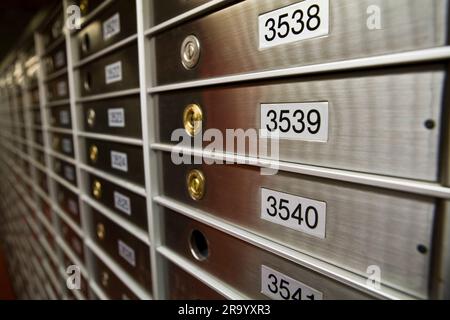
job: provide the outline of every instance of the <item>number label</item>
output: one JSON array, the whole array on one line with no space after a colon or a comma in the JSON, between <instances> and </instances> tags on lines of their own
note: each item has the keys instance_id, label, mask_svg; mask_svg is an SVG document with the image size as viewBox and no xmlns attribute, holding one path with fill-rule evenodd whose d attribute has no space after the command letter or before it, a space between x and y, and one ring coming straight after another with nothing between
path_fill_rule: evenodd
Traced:
<instances>
[{"instance_id":1,"label":"number label","mask_svg":"<svg viewBox=\"0 0 450 320\"><path fill-rule=\"evenodd\" d=\"M130 198L116 191L114 191L114 206L119 210L129 215L131 215L131 207Z\"/></svg>"},{"instance_id":2,"label":"number label","mask_svg":"<svg viewBox=\"0 0 450 320\"><path fill-rule=\"evenodd\" d=\"M77 215L78 215L78 205L76 201L72 199L68 199L68 209L72 214Z\"/></svg>"},{"instance_id":3,"label":"number label","mask_svg":"<svg viewBox=\"0 0 450 320\"><path fill-rule=\"evenodd\" d=\"M120 256L125 259L128 263L134 267L135 267L136 262L135 259L135 251L125 243L123 242L124 241L118 240L118 251Z\"/></svg>"},{"instance_id":4,"label":"number label","mask_svg":"<svg viewBox=\"0 0 450 320\"><path fill-rule=\"evenodd\" d=\"M64 166L64 176L67 180L72 181L76 180L75 179L75 173L73 167L69 166Z\"/></svg>"},{"instance_id":5,"label":"number label","mask_svg":"<svg viewBox=\"0 0 450 320\"><path fill-rule=\"evenodd\" d=\"M120 33L120 16L118 12L104 22L103 25L103 37L104 41L106 41L112 37Z\"/></svg>"},{"instance_id":6,"label":"number label","mask_svg":"<svg viewBox=\"0 0 450 320\"><path fill-rule=\"evenodd\" d=\"M276 133L280 139L296 140L318 142L328 142L328 102L311 102L309 103L291 103L269 104L261 104L261 138L268 138L272 134Z\"/></svg>"},{"instance_id":7,"label":"number label","mask_svg":"<svg viewBox=\"0 0 450 320\"><path fill-rule=\"evenodd\" d=\"M112 109L108 109L108 123L109 127L125 127L125 116L124 109L122 108L116 108Z\"/></svg>"},{"instance_id":8,"label":"number label","mask_svg":"<svg viewBox=\"0 0 450 320\"><path fill-rule=\"evenodd\" d=\"M105 68L105 80L106 84L110 84L116 82L122 81L122 65L121 60L117 62L112 64L107 65Z\"/></svg>"},{"instance_id":9,"label":"number label","mask_svg":"<svg viewBox=\"0 0 450 320\"><path fill-rule=\"evenodd\" d=\"M67 95L67 86L65 81L61 81L57 83L57 94L59 97L63 97Z\"/></svg>"},{"instance_id":10,"label":"number label","mask_svg":"<svg viewBox=\"0 0 450 320\"><path fill-rule=\"evenodd\" d=\"M70 139L64 138L62 140L62 150L67 154L71 154L72 152L72 141Z\"/></svg>"},{"instance_id":11,"label":"number label","mask_svg":"<svg viewBox=\"0 0 450 320\"><path fill-rule=\"evenodd\" d=\"M329 34L329 0L306 0L295 4L279 9L263 14L258 17L259 33L259 48L262 49L298 41L324 36Z\"/></svg>"},{"instance_id":12,"label":"number label","mask_svg":"<svg viewBox=\"0 0 450 320\"><path fill-rule=\"evenodd\" d=\"M265 220L323 239L325 238L326 212L326 203L306 198L296 196L271 190L262 188L261 191L261 218Z\"/></svg>"},{"instance_id":13,"label":"number label","mask_svg":"<svg viewBox=\"0 0 450 320\"><path fill-rule=\"evenodd\" d=\"M69 112L66 110L61 110L59 114L59 119L61 124L64 125L68 125L70 121L69 118L70 120Z\"/></svg>"},{"instance_id":14,"label":"number label","mask_svg":"<svg viewBox=\"0 0 450 320\"><path fill-rule=\"evenodd\" d=\"M55 56L55 66L56 68L60 68L60 67L64 66L65 62L65 52L63 51L59 51Z\"/></svg>"},{"instance_id":15,"label":"number label","mask_svg":"<svg viewBox=\"0 0 450 320\"><path fill-rule=\"evenodd\" d=\"M265 295L272 299L279 300L322 300L323 296L322 292L312 288L292 278L270 268L262 264L261 269L261 292Z\"/></svg>"},{"instance_id":16,"label":"number label","mask_svg":"<svg viewBox=\"0 0 450 320\"><path fill-rule=\"evenodd\" d=\"M126 172L128 171L128 169L127 154L115 151L111 151L111 166L114 170L115 169Z\"/></svg>"}]
</instances>

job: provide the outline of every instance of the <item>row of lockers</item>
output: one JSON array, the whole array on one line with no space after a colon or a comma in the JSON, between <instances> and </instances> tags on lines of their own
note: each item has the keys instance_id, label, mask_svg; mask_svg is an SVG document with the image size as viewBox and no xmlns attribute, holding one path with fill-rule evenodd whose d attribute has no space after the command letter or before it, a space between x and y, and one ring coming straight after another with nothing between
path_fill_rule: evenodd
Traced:
<instances>
[{"instance_id":1,"label":"row of lockers","mask_svg":"<svg viewBox=\"0 0 450 320\"><path fill-rule=\"evenodd\" d=\"M20 270L17 283L30 285L23 298L70 298L75 294L66 287L66 268L73 264L81 267L83 283L75 298L153 298L157 299L264 298L295 300L390 298L444 298L448 289L446 269L450 188L448 134L448 0L348 1L311 0L181 1L116 0L96 1L62 1L45 10L36 32L25 37L2 66L0 80L2 178L2 236L14 270ZM42 293L22 265L27 259L45 261L42 280L55 286ZM79 9L81 16L80 28L69 23ZM264 169L275 169L274 174L264 174Z\"/></svg>"}]
</instances>

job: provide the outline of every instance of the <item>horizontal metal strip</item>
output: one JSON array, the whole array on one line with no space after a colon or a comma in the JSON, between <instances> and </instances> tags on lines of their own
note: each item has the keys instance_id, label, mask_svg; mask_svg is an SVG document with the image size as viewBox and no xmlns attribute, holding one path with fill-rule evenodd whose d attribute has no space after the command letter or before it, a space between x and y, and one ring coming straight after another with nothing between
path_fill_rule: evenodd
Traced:
<instances>
[{"instance_id":1,"label":"horizontal metal strip","mask_svg":"<svg viewBox=\"0 0 450 320\"><path fill-rule=\"evenodd\" d=\"M53 283L54 287L58 289L59 290L61 290L61 282L59 282L53 270L49 265L47 261L46 261L42 264L43 266L45 271L51 282ZM58 292L58 294L61 294L61 292Z\"/></svg>"},{"instance_id":2,"label":"horizontal metal strip","mask_svg":"<svg viewBox=\"0 0 450 320\"><path fill-rule=\"evenodd\" d=\"M80 192L79 189L59 176L55 173L49 169L48 168L47 173L53 180L62 185L74 193L78 194Z\"/></svg>"},{"instance_id":3,"label":"horizontal metal strip","mask_svg":"<svg viewBox=\"0 0 450 320\"><path fill-rule=\"evenodd\" d=\"M82 163L79 163L79 167L84 170L92 174L96 175L109 181L120 186L130 190L140 195L145 197L146 195L146 191L144 187L135 184L109 174L94 168Z\"/></svg>"},{"instance_id":4,"label":"horizontal metal strip","mask_svg":"<svg viewBox=\"0 0 450 320\"><path fill-rule=\"evenodd\" d=\"M65 67L62 69L52 73L49 75L45 76L44 80L42 81L46 82L50 81L58 77L67 73L67 67Z\"/></svg>"},{"instance_id":5,"label":"horizontal metal strip","mask_svg":"<svg viewBox=\"0 0 450 320\"><path fill-rule=\"evenodd\" d=\"M71 33L71 34L75 34L76 33L82 28L83 28L99 14L104 10L115 1L113 0L105 0L96 8L93 11L83 18L80 19L80 29L73 29Z\"/></svg>"},{"instance_id":6,"label":"horizontal metal strip","mask_svg":"<svg viewBox=\"0 0 450 320\"><path fill-rule=\"evenodd\" d=\"M148 300L152 299L151 295L144 289L131 277L112 259L99 247L90 239L86 239L86 244L89 248L105 265L109 267L114 274L125 284L126 284L129 289L141 299Z\"/></svg>"},{"instance_id":7,"label":"horizontal metal strip","mask_svg":"<svg viewBox=\"0 0 450 320\"><path fill-rule=\"evenodd\" d=\"M154 143L150 145L153 150L166 151L166 152L179 151L185 154L208 159L243 164L265 168L275 168L279 170L301 174L320 177L383 188L441 198L450 199L450 188L439 185L439 184L378 175L320 167L299 164L252 157L241 156L219 152L211 152L159 143Z\"/></svg>"},{"instance_id":8,"label":"horizontal metal strip","mask_svg":"<svg viewBox=\"0 0 450 320\"><path fill-rule=\"evenodd\" d=\"M100 286L97 285L94 280L90 280L89 283L89 285L92 290L97 297L102 300L107 300L109 299L105 293L103 291Z\"/></svg>"},{"instance_id":9,"label":"horizontal metal strip","mask_svg":"<svg viewBox=\"0 0 450 320\"><path fill-rule=\"evenodd\" d=\"M144 36L151 36L166 29L170 28L187 20L198 16L203 14L208 11L212 10L214 8L224 4L230 0L211 0L206 3L177 16L161 23L148 29L144 31Z\"/></svg>"},{"instance_id":10,"label":"horizontal metal strip","mask_svg":"<svg viewBox=\"0 0 450 320\"><path fill-rule=\"evenodd\" d=\"M72 158L60 153L50 149L49 151L48 149L48 154L55 158L57 158L61 160L65 161L73 165L75 165L77 164L76 160Z\"/></svg>"},{"instance_id":11,"label":"horizontal metal strip","mask_svg":"<svg viewBox=\"0 0 450 320\"><path fill-rule=\"evenodd\" d=\"M226 285L225 283L215 277L204 271L188 260L180 256L169 249L165 247L158 247L157 252L170 261L175 264L195 278L203 283L207 286L216 291L228 299L233 300L249 300L250 298L240 293Z\"/></svg>"},{"instance_id":12,"label":"horizontal metal strip","mask_svg":"<svg viewBox=\"0 0 450 320\"><path fill-rule=\"evenodd\" d=\"M42 58L50 53L58 46L64 42L65 42L65 38L63 34L62 36L61 36L45 48L45 50L40 56L39 54L40 60L42 60Z\"/></svg>"},{"instance_id":13,"label":"horizontal metal strip","mask_svg":"<svg viewBox=\"0 0 450 320\"><path fill-rule=\"evenodd\" d=\"M79 98L74 102L79 103L89 102L93 101L105 99L119 97L141 93L139 88L134 88L136 89L130 89L101 94L93 95Z\"/></svg>"},{"instance_id":14,"label":"horizontal metal strip","mask_svg":"<svg viewBox=\"0 0 450 320\"><path fill-rule=\"evenodd\" d=\"M84 233L82 229L75 223L74 223L72 219L68 217L66 213L55 203L52 203L52 210L67 224L76 234L82 238L84 237Z\"/></svg>"},{"instance_id":15,"label":"horizontal metal strip","mask_svg":"<svg viewBox=\"0 0 450 320\"><path fill-rule=\"evenodd\" d=\"M73 68L76 69L81 67L99 58L128 44L136 40L137 38L137 34L134 34L118 42L111 45L106 48L87 57L74 64Z\"/></svg>"},{"instance_id":16,"label":"horizontal metal strip","mask_svg":"<svg viewBox=\"0 0 450 320\"><path fill-rule=\"evenodd\" d=\"M373 287L369 287L365 284L367 279L355 274L324 262L307 255L286 247L242 229L221 219L205 214L198 210L190 208L185 205L162 196L157 196L152 199L158 204L173 210L190 218L198 221L251 244L303 266L356 289L378 298L389 299L413 299L413 297L384 286L379 289Z\"/></svg>"},{"instance_id":17,"label":"horizontal metal strip","mask_svg":"<svg viewBox=\"0 0 450 320\"><path fill-rule=\"evenodd\" d=\"M142 139L129 138L125 137L116 136L103 134L92 133L79 131L78 136L89 138L102 140L115 142L129 144L134 145L141 146L144 144L143 143Z\"/></svg>"},{"instance_id":18,"label":"horizontal metal strip","mask_svg":"<svg viewBox=\"0 0 450 320\"><path fill-rule=\"evenodd\" d=\"M148 233L140 228L132 224L125 219L121 217L117 214L111 211L111 210L99 203L98 203L87 195L83 194L81 198L84 202L98 211L106 217L111 220L116 224L146 244L150 246L150 242Z\"/></svg>"},{"instance_id":19,"label":"horizontal metal strip","mask_svg":"<svg viewBox=\"0 0 450 320\"><path fill-rule=\"evenodd\" d=\"M72 134L73 132L73 130L72 129L68 129L55 127L49 127L51 126L47 127L47 131L58 133L68 134Z\"/></svg>"},{"instance_id":20,"label":"horizontal metal strip","mask_svg":"<svg viewBox=\"0 0 450 320\"><path fill-rule=\"evenodd\" d=\"M226 76L171 84L158 86L148 88L148 93L153 94L169 91L206 86L255 80L268 79L282 77L315 74L349 70L353 70L376 67L383 67L395 65L425 62L448 59L450 58L450 46L406 52L370 57L311 65L264 71Z\"/></svg>"},{"instance_id":21,"label":"horizontal metal strip","mask_svg":"<svg viewBox=\"0 0 450 320\"><path fill-rule=\"evenodd\" d=\"M45 106L46 107L50 108L53 107L65 105L70 103L70 99L63 99L61 100L60 100L49 102L46 103Z\"/></svg>"},{"instance_id":22,"label":"horizontal metal strip","mask_svg":"<svg viewBox=\"0 0 450 320\"><path fill-rule=\"evenodd\" d=\"M47 219L41 211L36 208L36 214L38 217L42 225L46 228L49 233L56 237L57 233L53 226Z\"/></svg>"},{"instance_id":23,"label":"horizontal metal strip","mask_svg":"<svg viewBox=\"0 0 450 320\"><path fill-rule=\"evenodd\" d=\"M48 256L55 264L58 264L58 259L56 254L53 250L48 243L48 242L43 235L40 235L39 240L41 244L41 245Z\"/></svg>"}]
</instances>

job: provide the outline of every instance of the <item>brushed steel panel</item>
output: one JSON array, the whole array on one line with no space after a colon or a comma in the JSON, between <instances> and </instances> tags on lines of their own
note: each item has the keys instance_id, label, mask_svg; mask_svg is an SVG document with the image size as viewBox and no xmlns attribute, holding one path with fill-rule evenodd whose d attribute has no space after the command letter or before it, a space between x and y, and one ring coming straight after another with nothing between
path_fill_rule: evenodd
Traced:
<instances>
[{"instance_id":1,"label":"brushed steel panel","mask_svg":"<svg viewBox=\"0 0 450 320\"><path fill-rule=\"evenodd\" d=\"M88 132L117 135L122 136L138 138L142 138L140 107L140 101L139 96L131 96L127 97L110 99L86 103L82 104L83 120L83 130ZM108 124L108 109L123 109L124 113L125 122L123 127L118 127L120 126L113 127ZM91 109L95 111L95 120L91 126L88 122L88 116Z\"/></svg>"},{"instance_id":2,"label":"brushed steel panel","mask_svg":"<svg viewBox=\"0 0 450 320\"><path fill-rule=\"evenodd\" d=\"M83 96L111 92L119 90L135 89L139 87L139 72L138 63L137 46L135 43L112 53L84 66L79 69L80 83L80 95ZM121 61L122 67L122 80L112 83L106 84L105 71L105 66ZM90 86L85 86L86 82L88 82Z\"/></svg>"},{"instance_id":3,"label":"brushed steel panel","mask_svg":"<svg viewBox=\"0 0 450 320\"><path fill-rule=\"evenodd\" d=\"M89 174L88 180L89 182L89 194L95 199L125 219L144 230L148 229L147 216L146 200L145 198L117 185L110 182L95 175ZM130 215L116 208L114 198L114 194L117 192L127 197L129 199L130 207ZM95 181L101 182L101 193L99 197L96 197L93 193L92 187Z\"/></svg>"},{"instance_id":4,"label":"brushed steel panel","mask_svg":"<svg viewBox=\"0 0 450 320\"><path fill-rule=\"evenodd\" d=\"M99 258L92 254L93 260L93 276L94 280L105 292L109 299L116 300L138 300L138 297L128 288L126 284L121 281Z\"/></svg>"},{"instance_id":5,"label":"brushed steel panel","mask_svg":"<svg viewBox=\"0 0 450 320\"><path fill-rule=\"evenodd\" d=\"M166 286L168 293L168 299L173 300L226 300L226 298L221 295L194 277L186 272L175 264L165 259L163 263L167 279L166 280Z\"/></svg>"},{"instance_id":6,"label":"brushed steel panel","mask_svg":"<svg viewBox=\"0 0 450 320\"><path fill-rule=\"evenodd\" d=\"M67 74L65 74L53 80L49 81L45 84L46 94L47 92L47 97L49 101L53 101L65 99L69 98L69 91L68 87Z\"/></svg>"},{"instance_id":7,"label":"brushed steel panel","mask_svg":"<svg viewBox=\"0 0 450 320\"><path fill-rule=\"evenodd\" d=\"M174 129L183 128L183 111L186 106L193 103L200 105L205 119L202 124L203 130L218 129L223 135L223 147L217 145L217 150L224 150L227 144L226 129L260 129L261 103L318 102L325 101L329 102L328 117L328 139L327 143L281 139L279 145L279 159L284 161L423 180L437 181L438 175L440 126L444 95L445 78L446 74L443 66L428 66L367 72L349 73L291 79L273 82L260 82L248 84L169 92L158 95L156 100L159 120L159 141L165 143L179 143L170 141ZM434 121L435 126L428 130L424 124L429 120ZM193 143L194 139L184 133L183 140ZM270 141L261 138L261 144L270 146ZM250 154L247 141L245 154ZM277 155L267 154L276 161ZM205 147L210 142L203 142Z\"/></svg>"},{"instance_id":8,"label":"brushed steel panel","mask_svg":"<svg viewBox=\"0 0 450 320\"><path fill-rule=\"evenodd\" d=\"M90 215L92 220L93 232L92 239L129 274L139 283L151 293L152 284L151 280L150 251L149 247L137 238L132 235L94 209L90 207L91 213ZM119 254L118 245L119 241L123 242L134 251L135 266L134 266L127 261ZM104 225L104 231L103 238L100 238L97 230L98 224Z\"/></svg>"},{"instance_id":9,"label":"brushed steel panel","mask_svg":"<svg viewBox=\"0 0 450 320\"><path fill-rule=\"evenodd\" d=\"M114 175L139 184L144 185L144 171L142 147L140 146L130 145L119 143L114 143L106 141L90 139L85 139L85 158L88 164L94 167ZM128 170L127 172L113 168L111 164L111 152L113 151L126 154ZM90 153L90 148L95 145L98 150L98 158L94 161L89 157Z\"/></svg>"},{"instance_id":10,"label":"brushed steel panel","mask_svg":"<svg viewBox=\"0 0 450 320\"><path fill-rule=\"evenodd\" d=\"M191 80L265 70L321 63L436 47L445 45L448 21L447 0L362 0L330 1L330 35L259 50L258 35L258 15L298 2L298 0L271 1L267 0L247 0L155 36L156 64L157 68L156 81L158 85ZM186 70L180 61L180 47L184 38L192 33L200 40L201 50L200 61L194 69ZM368 30L366 21L370 16L367 12L367 8L372 5L377 5L381 9L382 28L378 30Z\"/></svg>"},{"instance_id":11,"label":"brushed steel panel","mask_svg":"<svg viewBox=\"0 0 450 320\"><path fill-rule=\"evenodd\" d=\"M55 182L56 195L56 199L59 206L73 221L81 227L81 219L79 207L78 196L74 193L60 184Z\"/></svg>"},{"instance_id":12,"label":"brushed steel panel","mask_svg":"<svg viewBox=\"0 0 450 320\"><path fill-rule=\"evenodd\" d=\"M308 269L277 256L238 239L167 209L164 210L162 231L163 229L163 245L186 258L208 272L225 282L230 286L253 299L268 299L261 291L261 265L265 265L297 280L323 293L323 299L369 299L367 295ZM193 230L198 230L206 237L208 244L208 258L202 261L196 260L191 253L190 242L190 235Z\"/></svg>"},{"instance_id":13,"label":"brushed steel panel","mask_svg":"<svg viewBox=\"0 0 450 320\"><path fill-rule=\"evenodd\" d=\"M83 240L70 226L66 224L63 220L59 219L60 223L60 227L61 233L62 238L68 247L70 247L77 257L84 263L84 244Z\"/></svg>"},{"instance_id":14,"label":"brushed steel panel","mask_svg":"<svg viewBox=\"0 0 450 320\"><path fill-rule=\"evenodd\" d=\"M66 106L58 106L52 107L48 109L50 126L54 127L70 129L72 128L72 121L71 117L70 106L68 105Z\"/></svg>"},{"instance_id":15,"label":"brushed steel panel","mask_svg":"<svg viewBox=\"0 0 450 320\"><path fill-rule=\"evenodd\" d=\"M77 34L79 55L82 59L107 47L112 44L124 39L136 33L137 32L136 11L136 5L135 1L119 0L114 2L103 11L93 20ZM104 40L103 27L103 23L113 16L118 13L119 14L120 26L120 32Z\"/></svg>"},{"instance_id":16,"label":"brushed steel panel","mask_svg":"<svg viewBox=\"0 0 450 320\"><path fill-rule=\"evenodd\" d=\"M435 209L435 199L410 194L326 179L283 172L270 176L262 175L257 167L241 165L176 165L172 163L170 153L162 153L163 176L161 190L164 195L214 215L264 237L364 276L370 264L381 267L383 283L408 293L423 297L427 297L432 232ZM325 239L321 239L261 219L261 188L282 192L326 203L326 228ZM198 201L192 200L188 194L185 181L188 173L192 168L201 169L206 180L204 197ZM418 249L422 244L426 249L426 253L421 253Z\"/></svg>"},{"instance_id":17,"label":"brushed steel panel","mask_svg":"<svg viewBox=\"0 0 450 320\"><path fill-rule=\"evenodd\" d=\"M199 6L210 2L210 0L192 0L188 1L184 0L167 0L163 1L157 0L152 0L149 6L150 10L151 21L154 22L150 25L154 26L175 17L188 11L194 9ZM237 0L230 0L221 5L223 6L231 4Z\"/></svg>"}]
</instances>

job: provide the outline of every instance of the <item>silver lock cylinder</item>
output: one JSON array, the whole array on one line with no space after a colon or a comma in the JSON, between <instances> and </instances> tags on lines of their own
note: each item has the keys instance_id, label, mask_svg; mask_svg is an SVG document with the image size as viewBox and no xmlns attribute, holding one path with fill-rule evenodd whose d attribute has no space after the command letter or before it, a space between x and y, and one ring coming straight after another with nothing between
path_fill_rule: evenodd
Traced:
<instances>
[{"instance_id":1,"label":"silver lock cylinder","mask_svg":"<svg viewBox=\"0 0 450 320\"><path fill-rule=\"evenodd\" d=\"M181 61L184 67L189 70L190 69L194 68L197 64L199 60L200 56L200 44L197 38L193 35L188 35L184 40L181 46L181 49L180 53L181 57Z\"/></svg>"}]
</instances>

